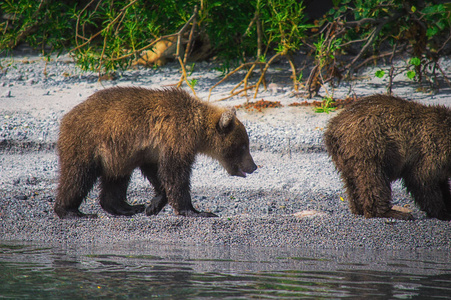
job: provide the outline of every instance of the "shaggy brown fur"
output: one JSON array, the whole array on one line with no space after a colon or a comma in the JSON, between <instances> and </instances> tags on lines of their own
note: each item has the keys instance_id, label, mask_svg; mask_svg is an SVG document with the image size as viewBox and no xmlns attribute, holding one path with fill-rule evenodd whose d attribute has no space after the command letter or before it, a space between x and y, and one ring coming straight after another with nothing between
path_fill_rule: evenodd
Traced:
<instances>
[{"instance_id":1,"label":"shaggy brown fur","mask_svg":"<svg viewBox=\"0 0 451 300\"><path fill-rule=\"evenodd\" d=\"M391 182L401 178L417 204L430 217L448 221L451 217L451 194L448 180L451 174L451 109L438 106L428 106L394 97L382 95L374 95L355 102L331 120L325 133L325 142L328 151L343 179L350 203L351 210L354 214L363 215L368 218L375 217L388 217L402 219L413 219L412 214L393 210L391 203Z\"/></svg>"},{"instance_id":2,"label":"shaggy brown fur","mask_svg":"<svg viewBox=\"0 0 451 300\"><path fill-rule=\"evenodd\" d=\"M146 209L146 215L157 215L168 202L177 214L187 216L216 216L212 213L196 211L192 204L190 194L190 178L192 166L197 153L206 154L218 160L230 175L245 177L245 173L251 173L257 168L249 152L249 139L243 124L236 118L234 109L227 109L216 107L192 97L186 92L180 89L149 90L143 88L117 87L103 90L95 93L64 116L61 123L58 146L60 169L60 178L54 210L60 218L89 216L78 211L80 205L99 177L101 185L100 202L103 209L114 215L131 215L144 211L144 205L131 206L126 201L126 193L132 172L135 168L139 168L155 189L156 195Z\"/></svg>"}]
</instances>

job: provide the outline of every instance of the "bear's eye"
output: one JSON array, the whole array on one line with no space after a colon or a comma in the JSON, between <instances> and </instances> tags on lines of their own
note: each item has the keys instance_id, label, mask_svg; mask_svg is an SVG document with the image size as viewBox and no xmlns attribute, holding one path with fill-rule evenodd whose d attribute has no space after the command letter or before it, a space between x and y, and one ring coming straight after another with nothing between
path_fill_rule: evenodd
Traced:
<instances>
[{"instance_id":1,"label":"bear's eye","mask_svg":"<svg viewBox=\"0 0 451 300\"><path fill-rule=\"evenodd\" d=\"M242 154L246 152L247 151L247 147L244 143L244 145L242 145L236 148L238 151L238 153Z\"/></svg>"}]
</instances>

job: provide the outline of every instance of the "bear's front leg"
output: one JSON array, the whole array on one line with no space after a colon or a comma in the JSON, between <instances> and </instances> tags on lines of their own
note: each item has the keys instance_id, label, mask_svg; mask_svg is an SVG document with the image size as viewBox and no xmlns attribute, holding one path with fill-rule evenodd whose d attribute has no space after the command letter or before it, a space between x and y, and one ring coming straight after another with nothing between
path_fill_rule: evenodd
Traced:
<instances>
[{"instance_id":1,"label":"bear's front leg","mask_svg":"<svg viewBox=\"0 0 451 300\"><path fill-rule=\"evenodd\" d=\"M194 157L187 159L181 159L164 157L160 159L159 176L163 187L167 197L167 200L174 210L175 214L188 217L217 217L217 215L209 212L199 212L193 207L190 194L190 180L192 164L194 161Z\"/></svg>"},{"instance_id":2,"label":"bear's front leg","mask_svg":"<svg viewBox=\"0 0 451 300\"><path fill-rule=\"evenodd\" d=\"M179 188L176 187L169 189L172 190L168 192L168 196L169 204L173 207L175 214L188 217L218 217L216 214L208 212L200 212L193 207L191 199L190 192L189 183L186 185L184 185Z\"/></svg>"},{"instance_id":3,"label":"bear's front leg","mask_svg":"<svg viewBox=\"0 0 451 300\"><path fill-rule=\"evenodd\" d=\"M147 216L156 215L161 211L168 202L167 198L164 192L163 194L158 194L154 197L152 199L150 205L146 207L145 212Z\"/></svg>"}]
</instances>

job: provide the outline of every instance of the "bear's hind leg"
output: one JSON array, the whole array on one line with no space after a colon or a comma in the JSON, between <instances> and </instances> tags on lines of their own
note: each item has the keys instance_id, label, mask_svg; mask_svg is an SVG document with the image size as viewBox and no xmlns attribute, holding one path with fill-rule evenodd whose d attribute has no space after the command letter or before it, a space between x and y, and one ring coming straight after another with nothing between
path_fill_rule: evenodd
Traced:
<instances>
[{"instance_id":1,"label":"bear's hind leg","mask_svg":"<svg viewBox=\"0 0 451 300\"><path fill-rule=\"evenodd\" d=\"M451 194L450 185L448 179L446 179L440 183L440 188L443 196L443 200L445 204L446 209L449 215L450 213L451 215Z\"/></svg>"},{"instance_id":2,"label":"bear's hind leg","mask_svg":"<svg viewBox=\"0 0 451 300\"><path fill-rule=\"evenodd\" d=\"M155 192L155 197L152 198L150 205L146 207L145 212L148 216L152 215L156 215L165 207L168 202L168 200L165 192L158 177L158 168L156 164L144 164L140 166L142 173L149 181L154 188Z\"/></svg>"},{"instance_id":3,"label":"bear's hind leg","mask_svg":"<svg viewBox=\"0 0 451 300\"><path fill-rule=\"evenodd\" d=\"M121 215L130 216L144 211L145 205L131 205L126 202L126 194L131 175L121 177L109 178L105 176L101 176L101 183L100 204L104 210L111 214L116 215Z\"/></svg>"},{"instance_id":4,"label":"bear's hind leg","mask_svg":"<svg viewBox=\"0 0 451 300\"><path fill-rule=\"evenodd\" d=\"M86 168L73 163L67 164L62 161L60 172L59 182L57 190L57 195L54 207L54 212L61 218L94 218L98 216L95 214L84 214L78 210L84 199L92 188L97 179L97 170L95 166L88 167Z\"/></svg>"},{"instance_id":5,"label":"bear's hind leg","mask_svg":"<svg viewBox=\"0 0 451 300\"><path fill-rule=\"evenodd\" d=\"M359 174L356 174L356 185L358 198L362 201L363 205L364 215L367 218L371 218L375 217L382 218L392 218L404 220L413 220L413 216L409 213L400 212L392 209L391 200L392 200L391 193L391 186L390 181L381 168L376 165L371 165L367 164L364 168L357 168L360 170L365 170Z\"/></svg>"},{"instance_id":6,"label":"bear's hind leg","mask_svg":"<svg viewBox=\"0 0 451 300\"><path fill-rule=\"evenodd\" d=\"M449 197L449 192L445 193L444 194L444 190L450 186L444 182L440 183L431 182L433 183L422 183L421 181L410 178L405 178L404 181L406 187L408 191L413 197L416 203L421 210L425 211L428 217L432 218L436 218L442 220L451 220L451 214L448 212L445 198Z\"/></svg>"}]
</instances>

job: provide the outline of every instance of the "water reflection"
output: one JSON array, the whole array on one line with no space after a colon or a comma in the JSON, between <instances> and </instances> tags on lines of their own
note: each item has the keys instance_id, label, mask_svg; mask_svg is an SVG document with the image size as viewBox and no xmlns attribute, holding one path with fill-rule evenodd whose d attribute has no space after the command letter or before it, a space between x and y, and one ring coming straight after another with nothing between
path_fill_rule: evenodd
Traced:
<instances>
[{"instance_id":1,"label":"water reflection","mask_svg":"<svg viewBox=\"0 0 451 300\"><path fill-rule=\"evenodd\" d=\"M338 251L319 249L267 249L177 246L165 245L71 245L51 247L33 244L18 244L10 242L0 242L0 298L31 298L35 299L90 298L163 298L180 299L225 298L233 299L256 298L349 298L381 298L421 299L435 296L444 298L451 296L451 271L450 254L438 251L423 251L411 253L361 250L349 251Z\"/></svg>"}]
</instances>

